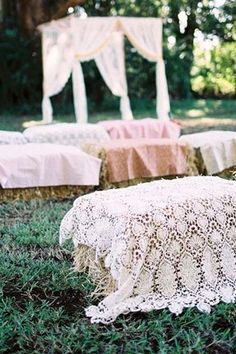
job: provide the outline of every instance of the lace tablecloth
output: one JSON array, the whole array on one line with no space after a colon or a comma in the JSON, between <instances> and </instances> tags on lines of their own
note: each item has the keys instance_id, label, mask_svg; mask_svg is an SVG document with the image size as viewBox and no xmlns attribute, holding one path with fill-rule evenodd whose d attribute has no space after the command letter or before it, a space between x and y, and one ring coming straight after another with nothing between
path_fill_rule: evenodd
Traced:
<instances>
[{"instance_id":1,"label":"lace tablecloth","mask_svg":"<svg viewBox=\"0 0 236 354\"><path fill-rule=\"evenodd\" d=\"M156 138L164 138L177 139L180 134L180 126L172 121L167 121L150 118L144 118L146 119L130 120L115 120L101 121L97 124L106 129L112 140L117 139L132 139L147 138L151 139Z\"/></svg>"},{"instance_id":2,"label":"lace tablecloth","mask_svg":"<svg viewBox=\"0 0 236 354\"><path fill-rule=\"evenodd\" d=\"M231 167L236 166L236 132L230 131L210 131L198 133L185 135L181 136L179 140L192 146L192 148L196 149L196 155L199 161L198 162L201 167L199 172L202 173L205 167L208 175L216 174L222 171ZM204 163L202 165L201 159Z\"/></svg>"},{"instance_id":3,"label":"lace tablecloth","mask_svg":"<svg viewBox=\"0 0 236 354\"><path fill-rule=\"evenodd\" d=\"M105 129L97 124L82 124L82 125L75 123L60 123L56 124L46 125L37 126L29 128L24 131L24 136L29 142L34 143L49 143L66 145L79 146L85 143L95 143L110 140L109 136Z\"/></svg>"},{"instance_id":4,"label":"lace tablecloth","mask_svg":"<svg viewBox=\"0 0 236 354\"><path fill-rule=\"evenodd\" d=\"M200 311L210 311L210 307L222 301L227 302L236 301L236 182L224 180L218 177L202 177L198 176L172 180L163 180L121 189L98 192L78 198L61 223L60 234L60 243L72 237L76 250L75 264L78 271L86 270L94 277L107 297L96 306L89 307L86 311L92 322L108 323L114 321L119 314L135 311L149 311L155 309L169 308L171 312L178 314L186 307L196 306Z\"/></svg>"},{"instance_id":5,"label":"lace tablecloth","mask_svg":"<svg viewBox=\"0 0 236 354\"><path fill-rule=\"evenodd\" d=\"M14 132L8 131L2 131L4 130L0 131L0 145L13 144L25 144L28 142L27 140L22 133L13 131Z\"/></svg>"}]
</instances>

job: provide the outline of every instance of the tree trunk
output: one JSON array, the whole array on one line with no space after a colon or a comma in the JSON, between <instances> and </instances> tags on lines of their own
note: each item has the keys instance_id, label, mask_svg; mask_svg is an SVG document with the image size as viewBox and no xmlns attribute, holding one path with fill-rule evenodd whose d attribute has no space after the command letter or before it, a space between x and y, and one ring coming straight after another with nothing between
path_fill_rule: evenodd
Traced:
<instances>
[{"instance_id":1,"label":"tree trunk","mask_svg":"<svg viewBox=\"0 0 236 354\"><path fill-rule=\"evenodd\" d=\"M3 24L6 28L10 26L19 27L22 32L26 34L29 34L36 30L36 29L39 24L63 17L67 14L68 8L83 4L85 0L0 0L2 4Z\"/></svg>"},{"instance_id":2,"label":"tree trunk","mask_svg":"<svg viewBox=\"0 0 236 354\"><path fill-rule=\"evenodd\" d=\"M196 20L196 13L198 5L198 0L190 0L187 2L178 3L176 0L172 0L170 8L170 12L169 16L173 21L172 27L176 40L176 60L180 61L179 66L182 71L182 75L179 76L179 82L177 83L178 87L178 91L181 97L187 97L191 95L191 71L193 63L194 36L194 32L198 26ZM181 10L184 9L186 10L186 3L188 8L187 10L188 16L187 22L187 26L184 33L180 33L179 24L179 20L178 16Z\"/></svg>"},{"instance_id":3,"label":"tree trunk","mask_svg":"<svg viewBox=\"0 0 236 354\"><path fill-rule=\"evenodd\" d=\"M184 36L185 46L185 58L184 56L186 75L187 73L186 80L186 85L188 96L192 92L191 85L191 71L193 63L194 57L194 33L197 27L196 16L196 8L191 8L191 12L189 16L188 17L188 22L183 38Z\"/></svg>"}]
</instances>

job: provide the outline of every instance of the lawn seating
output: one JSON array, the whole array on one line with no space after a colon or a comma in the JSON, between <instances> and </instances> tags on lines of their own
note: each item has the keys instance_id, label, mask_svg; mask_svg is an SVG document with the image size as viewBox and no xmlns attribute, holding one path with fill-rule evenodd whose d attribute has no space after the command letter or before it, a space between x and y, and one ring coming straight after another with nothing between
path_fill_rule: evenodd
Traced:
<instances>
[{"instance_id":1,"label":"lawn seating","mask_svg":"<svg viewBox=\"0 0 236 354\"><path fill-rule=\"evenodd\" d=\"M82 148L62 145L42 143L28 143L21 147L10 145L0 147L0 200L5 201L14 199L51 198L57 197L78 196L95 190L94 185L97 189L118 188L162 178L173 178L177 176L181 177L189 174L188 163L189 150L185 143L176 140L163 138L164 139L122 139L94 144L81 143ZM77 166L83 166L82 175ZM81 188L84 184L92 188Z\"/></svg>"},{"instance_id":2,"label":"lawn seating","mask_svg":"<svg viewBox=\"0 0 236 354\"><path fill-rule=\"evenodd\" d=\"M1 130L0 133L0 145L17 144L24 144L28 143L27 139L22 133L13 131L5 131Z\"/></svg>"},{"instance_id":3,"label":"lawn seating","mask_svg":"<svg viewBox=\"0 0 236 354\"><path fill-rule=\"evenodd\" d=\"M175 139L179 138L180 134L180 126L174 122L167 120L161 120L150 118L144 118L146 119L130 120L115 120L101 121L97 124L103 127L107 132L112 140L117 139L131 139L148 138L152 139L157 138L166 138Z\"/></svg>"},{"instance_id":4,"label":"lawn seating","mask_svg":"<svg viewBox=\"0 0 236 354\"><path fill-rule=\"evenodd\" d=\"M88 124L66 123L56 123L58 124L43 125L31 127L26 129L23 133L25 137L29 142L34 143L49 143L66 145L79 146L83 145L85 143L93 143L105 141L109 140L109 136L104 128L96 124Z\"/></svg>"},{"instance_id":5,"label":"lawn seating","mask_svg":"<svg viewBox=\"0 0 236 354\"><path fill-rule=\"evenodd\" d=\"M4 200L7 195L11 196L15 189L18 197L22 195L18 189L26 189L24 195L31 195L31 191L26 190L34 187L40 196L45 194L42 190L36 189L39 187L47 188L47 193L52 194L49 189L53 187L74 186L95 186L99 184L99 179L101 160L85 153L80 149L76 147L51 144L26 144L22 145L4 145L0 146L0 171L1 199ZM59 194L55 191L55 195ZM70 190L70 193L74 191Z\"/></svg>"},{"instance_id":6,"label":"lawn seating","mask_svg":"<svg viewBox=\"0 0 236 354\"><path fill-rule=\"evenodd\" d=\"M212 306L222 301L227 303L236 301L236 260L234 251L236 246L236 182L222 179L218 177L200 176L169 180L163 180L142 184L132 187L97 192L78 198L74 203L73 207L63 218L60 229L60 244L71 238L75 248L74 257L75 269L82 272L86 271L94 280L97 285L94 295L108 295L96 306L90 306L85 312L92 322L110 323L116 319L118 315L130 312L169 308L172 313L179 314L187 307L196 307L201 311L209 312Z\"/></svg>"},{"instance_id":7,"label":"lawn seating","mask_svg":"<svg viewBox=\"0 0 236 354\"><path fill-rule=\"evenodd\" d=\"M102 189L116 186L124 186L132 184L136 184L146 179L150 180L151 179L171 176L173 177L187 175L188 173L188 166L187 162L189 150L185 143L179 142L178 140L162 138L163 139L122 139L112 140L104 143L96 144L89 144L83 147L85 151L103 160L100 178L100 186Z\"/></svg>"},{"instance_id":8,"label":"lawn seating","mask_svg":"<svg viewBox=\"0 0 236 354\"><path fill-rule=\"evenodd\" d=\"M179 140L189 145L194 149L195 157L193 160L193 164L195 164L198 174L206 175L210 175L219 174L223 176L226 175L226 176L230 174L230 170L234 174L236 170L236 132L230 131L207 131L209 132L204 132L185 135L182 135Z\"/></svg>"}]
</instances>

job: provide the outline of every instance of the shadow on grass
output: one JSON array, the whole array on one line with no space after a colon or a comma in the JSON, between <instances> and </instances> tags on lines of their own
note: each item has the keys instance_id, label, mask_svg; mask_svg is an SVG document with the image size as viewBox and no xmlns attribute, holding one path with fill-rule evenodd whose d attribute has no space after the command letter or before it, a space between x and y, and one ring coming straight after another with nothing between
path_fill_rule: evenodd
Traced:
<instances>
[{"instance_id":1,"label":"shadow on grass","mask_svg":"<svg viewBox=\"0 0 236 354\"><path fill-rule=\"evenodd\" d=\"M49 305L55 309L61 308L65 313L73 315L77 310L82 311L87 305L86 301L84 300L86 296L81 290L77 289L69 288L58 291L52 291L48 289L44 289L41 287L35 287L30 290L28 289L24 290L24 289L18 287L12 282L4 285L2 292L2 296L3 300L9 298L14 301L15 305L21 310L25 310L25 306L27 302L34 302L34 305L41 305L45 300Z\"/></svg>"}]
</instances>

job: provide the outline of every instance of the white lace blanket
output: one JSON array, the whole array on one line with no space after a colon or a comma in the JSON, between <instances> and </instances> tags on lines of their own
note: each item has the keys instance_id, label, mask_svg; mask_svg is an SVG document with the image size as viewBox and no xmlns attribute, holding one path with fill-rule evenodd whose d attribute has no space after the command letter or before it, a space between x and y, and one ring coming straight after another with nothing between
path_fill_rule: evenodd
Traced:
<instances>
[{"instance_id":1,"label":"white lace blanket","mask_svg":"<svg viewBox=\"0 0 236 354\"><path fill-rule=\"evenodd\" d=\"M230 131L207 131L209 132L204 132L180 136L180 141L184 142L188 144L194 148L199 148L208 173L210 175L215 174L221 172L226 169L232 167L236 165L236 132Z\"/></svg>"},{"instance_id":2,"label":"white lace blanket","mask_svg":"<svg viewBox=\"0 0 236 354\"><path fill-rule=\"evenodd\" d=\"M97 124L88 124L66 123L59 123L56 124L36 126L26 129L23 134L29 142L34 143L48 143L77 146L80 146L86 143L94 143L106 141L110 140L109 136L105 129L101 126Z\"/></svg>"},{"instance_id":3,"label":"white lace blanket","mask_svg":"<svg viewBox=\"0 0 236 354\"><path fill-rule=\"evenodd\" d=\"M224 180L218 177L188 177L180 179L156 181L122 189L103 191L81 197L76 200L73 207L63 219L60 231L60 240L62 244L66 239L72 238L75 246L86 245L95 250L97 258L104 257L105 263L116 283L116 290L109 295L96 306L89 307L86 311L92 322L108 323L115 320L118 315L132 311L147 311L155 309L169 308L171 312L178 314L186 307L196 306L199 310L210 311L210 306L221 302L234 302L236 297L236 182Z\"/></svg>"},{"instance_id":4,"label":"white lace blanket","mask_svg":"<svg viewBox=\"0 0 236 354\"><path fill-rule=\"evenodd\" d=\"M0 129L0 145L13 144L25 144L28 142L27 140L22 133L13 131L1 131Z\"/></svg>"}]
</instances>

